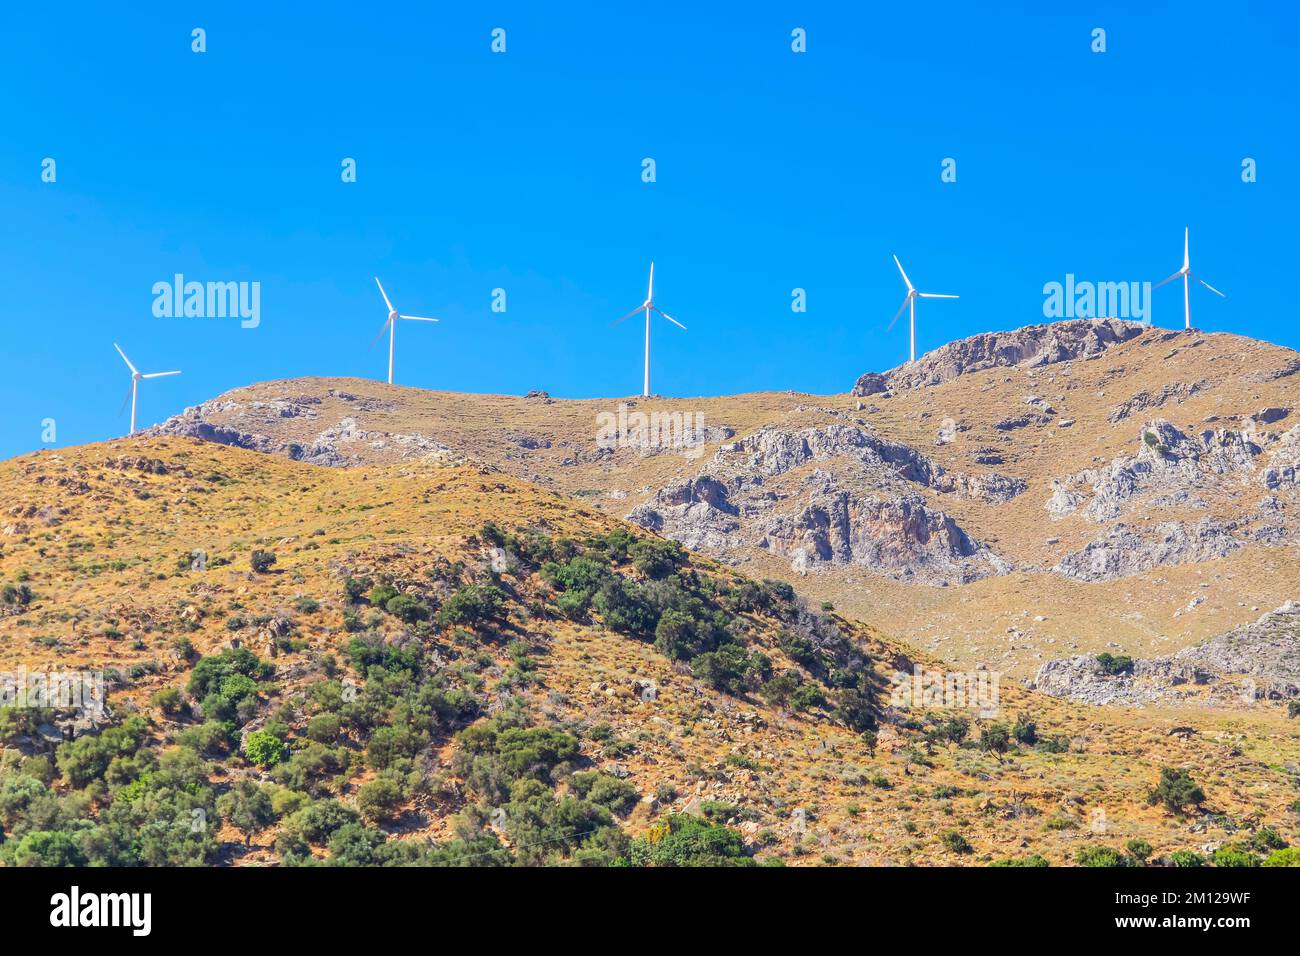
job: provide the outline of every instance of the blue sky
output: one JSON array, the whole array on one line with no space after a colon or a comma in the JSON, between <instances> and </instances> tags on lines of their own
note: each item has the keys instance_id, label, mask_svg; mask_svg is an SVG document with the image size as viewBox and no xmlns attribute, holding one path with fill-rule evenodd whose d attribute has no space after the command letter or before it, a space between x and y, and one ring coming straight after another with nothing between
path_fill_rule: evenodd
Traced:
<instances>
[{"instance_id":1,"label":"blue sky","mask_svg":"<svg viewBox=\"0 0 1300 956\"><path fill-rule=\"evenodd\" d=\"M1044 282L1160 280L1180 266L1183 226L1192 227L1192 267L1229 297L1193 291L1193 323L1300 347L1293 305L1298 150L1295 117L1297 15L1292 4L1106 3L836 4L389 4L385 11L325 2L98 5L9 6L0 23L0 271L6 303L0 458L41 447L42 419L55 419L58 446L100 440L126 431L118 409L129 378L111 346L117 340L143 371L181 368L185 374L141 386L141 426L247 382L307 375L385 376L385 347L366 348L385 318L371 275L379 274L399 310L442 317L442 324L399 326L396 381L436 389L591 397L640 391L642 330L637 322L607 325L642 300L649 260L657 261L656 301L690 328L654 327L654 390L680 396L776 389L842 393L862 371L888 369L906 358L906 321L884 332L905 291L889 257L897 252L919 288L962 296L919 308L919 350L970 334L1043 321ZM178 272L192 280L261 283L261 325L245 330L235 318L155 318L151 288ZM1181 325L1181 289L1155 291L1154 323ZM808 53L790 51L792 28L807 29ZM1258 183L1241 182L1242 158L1258 161ZM207 30L207 53L191 53L192 28ZM807 313L790 311L793 288L807 289ZM357 160L357 183L340 182L344 157ZM506 29L506 54L489 50L494 27ZM957 160L957 183L940 182L944 158ZM1093 28L1106 29L1106 53L1090 52ZM656 160L657 183L641 182L643 158ZM56 159L57 182L41 182L43 158ZM506 289L507 312L491 311L493 288Z\"/></svg>"}]
</instances>

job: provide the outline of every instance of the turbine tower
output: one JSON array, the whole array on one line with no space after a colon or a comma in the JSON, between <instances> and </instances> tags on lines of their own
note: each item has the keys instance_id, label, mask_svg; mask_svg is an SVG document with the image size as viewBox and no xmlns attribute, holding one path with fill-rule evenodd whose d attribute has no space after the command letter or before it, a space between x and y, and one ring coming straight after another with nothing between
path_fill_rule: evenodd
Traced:
<instances>
[{"instance_id":1,"label":"turbine tower","mask_svg":"<svg viewBox=\"0 0 1300 956\"><path fill-rule=\"evenodd\" d=\"M919 292L913 287L896 255L893 255L894 260L903 278L908 290L903 304L887 327L886 332L890 330L905 310L910 310L910 355L909 362L914 362L916 358L915 313L915 299L920 298L933 298L958 299L958 295L929 293Z\"/></svg>"},{"instance_id":2,"label":"turbine tower","mask_svg":"<svg viewBox=\"0 0 1300 956\"><path fill-rule=\"evenodd\" d=\"M1219 296L1226 298L1225 294L1216 289L1190 271L1189 246L1189 228L1185 227L1184 258L1182 268L1152 288L1158 288L1180 276L1183 278L1185 314L1185 329L1190 329L1190 298L1189 293L1190 279L1194 279Z\"/></svg>"},{"instance_id":3,"label":"turbine tower","mask_svg":"<svg viewBox=\"0 0 1300 956\"><path fill-rule=\"evenodd\" d=\"M387 329L390 337L388 363L388 384L393 384L393 372L395 329L398 319L402 319L431 322L438 322L438 319L403 314L399 314L393 306L377 276L375 280L383 298L388 310L388 314L384 324L370 345L372 349Z\"/></svg>"},{"instance_id":4,"label":"turbine tower","mask_svg":"<svg viewBox=\"0 0 1300 956\"><path fill-rule=\"evenodd\" d=\"M172 371L142 374L136 369L119 345L114 343L115 348L131 372L131 383L129 391L119 411L119 416L125 408L128 399L131 407L130 434L134 434L136 422L137 396L138 383L142 380L176 375L180 374L180 371Z\"/></svg>"},{"instance_id":5,"label":"turbine tower","mask_svg":"<svg viewBox=\"0 0 1300 956\"><path fill-rule=\"evenodd\" d=\"M642 311L645 313L645 347L644 366L643 397L648 397L650 393L650 353L651 331L651 311L658 312L661 316L684 330L687 327L666 313L653 302L653 289L654 265L652 261L650 268L647 296L643 303L621 318L611 323L611 327L617 325Z\"/></svg>"}]
</instances>

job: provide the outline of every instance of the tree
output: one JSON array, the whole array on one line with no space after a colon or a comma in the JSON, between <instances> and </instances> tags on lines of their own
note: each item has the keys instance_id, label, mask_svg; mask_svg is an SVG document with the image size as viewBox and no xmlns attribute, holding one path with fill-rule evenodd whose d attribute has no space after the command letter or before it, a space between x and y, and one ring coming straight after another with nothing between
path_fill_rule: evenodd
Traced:
<instances>
[{"instance_id":1,"label":"tree","mask_svg":"<svg viewBox=\"0 0 1300 956\"><path fill-rule=\"evenodd\" d=\"M1148 795L1149 804L1163 804L1171 813L1182 814L1184 808L1190 805L1198 807L1205 799L1205 794L1193 780L1186 769L1162 768L1160 781Z\"/></svg>"},{"instance_id":2,"label":"tree","mask_svg":"<svg viewBox=\"0 0 1300 956\"><path fill-rule=\"evenodd\" d=\"M265 788L250 780L242 779L235 783L227 793L218 798L217 807L222 816L245 834L245 846L249 843L253 835L269 827L276 819L271 795Z\"/></svg>"},{"instance_id":3,"label":"tree","mask_svg":"<svg viewBox=\"0 0 1300 956\"><path fill-rule=\"evenodd\" d=\"M981 729L980 745L983 750L1000 755L1006 753L1010 745L1010 735L1006 727L1000 724L991 724Z\"/></svg>"}]
</instances>

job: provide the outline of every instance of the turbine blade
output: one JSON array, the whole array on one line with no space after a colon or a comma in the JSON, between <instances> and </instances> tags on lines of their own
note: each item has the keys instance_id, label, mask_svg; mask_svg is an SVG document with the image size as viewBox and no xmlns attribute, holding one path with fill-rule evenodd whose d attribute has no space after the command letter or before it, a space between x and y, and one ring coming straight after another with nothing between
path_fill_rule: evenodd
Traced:
<instances>
[{"instance_id":1,"label":"turbine blade","mask_svg":"<svg viewBox=\"0 0 1300 956\"><path fill-rule=\"evenodd\" d=\"M430 322L439 322L440 320L436 318L423 317L410 315L402 315L397 316L402 319L406 319Z\"/></svg>"},{"instance_id":2,"label":"turbine blade","mask_svg":"<svg viewBox=\"0 0 1300 956\"><path fill-rule=\"evenodd\" d=\"M140 376L144 379L151 379L182 374L179 370L175 371L170 371L158 373L150 373Z\"/></svg>"},{"instance_id":3,"label":"turbine blade","mask_svg":"<svg viewBox=\"0 0 1300 956\"><path fill-rule=\"evenodd\" d=\"M1179 277L1183 274L1181 270L1176 272L1164 280L1158 283L1151 288L1158 288Z\"/></svg>"},{"instance_id":4,"label":"turbine blade","mask_svg":"<svg viewBox=\"0 0 1300 956\"><path fill-rule=\"evenodd\" d=\"M648 302L652 300L654 269L654 263L652 260L650 267L647 299Z\"/></svg>"},{"instance_id":5,"label":"turbine blade","mask_svg":"<svg viewBox=\"0 0 1300 956\"><path fill-rule=\"evenodd\" d=\"M1183 270L1189 270L1189 228L1185 226L1185 234L1184 255Z\"/></svg>"},{"instance_id":6,"label":"turbine blade","mask_svg":"<svg viewBox=\"0 0 1300 956\"><path fill-rule=\"evenodd\" d=\"M959 295L945 294L921 293L917 293L918 296L924 298L932 298L955 299L959 298Z\"/></svg>"},{"instance_id":7,"label":"turbine blade","mask_svg":"<svg viewBox=\"0 0 1300 956\"><path fill-rule=\"evenodd\" d=\"M902 305L885 330L887 334L891 329L907 308L911 298L910 293L904 300Z\"/></svg>"},{"instance_id":8,"label":"turbine blade","mask_svg":"<svg viewBox=\"0 0 1300 956\"><path fill-rule=\"evenodd\" d=\"M134 374L138 373L138 371L118 344L114 342L114 347L133 373Z\"/></svg>"},{"instance_id":9,"label":"turbine blade","mask_svg":"<svg viewBox=\"0 0 1300 956\"><path fill-rule=\"evenodd\" d=\"M388 328L392 319L387 317L381 328L368 347L368 349L373 349L384 333Z\"/></svg>"},{"instance_id":10,"label":"turbine blade","mask_svg":"<svg viewBox=\"0 0 1300 956\"><path fill-rule=\"evenodd\" d=\"M610 323L611 328L644 311L646 307L646 304L642 304L624 316Z\"/></svg>"},{"instance_id":11,"label":"turbine blade","mask_svg":"<svg viewBox=\"0 0 1300 956\"><path fill-rule=\"evenodd\" d=\"M395 311L384 290L384 289L377 276L376 275L375 280L388 309L390 313Z\"/></svg>"},{"instance_id":12,"label":"turbine blade","mask_svg":"<svg viewBox=\"0 0 1300 956\"><path fill-rule=\"evenodd\" d=\"M671 316L664 312L656 306L651 307L666 319L686 331L686 326Z\"/></svg>"},{"instance_id":13,"label":"turbine blade","mask_svg":"<svg viewBox=\"0 0 1300 956\"><path fill-rule=\"evenodd\" d=\"M1225 294L1221 292L1199 277L1189 272L1189 275L1208 289L1221 297L1227 298Z\"/></svg>"},{"instance_id":14,"label":"turbine blade","mask_svg":"<svg viewBox=\"0 0 1300 956\"><path fill-rule=\"evenodd\" d=\"M913 287L896 255L894 255L893 258L908 288L909 292L913 290Z\"/></svg>"},{"instance_id":15,"label":"turbine blade","mask_svg":"<svg viewBox=\"0 0 1300 956\"><path fill-rule=\"evenodd\" d=\"M119 409L118 416L119 417L124 413L130 401L132 393L132 387L128 387L124 400ZM135 385L133 381L132 386Z\"/></svg>"}]
</instances>

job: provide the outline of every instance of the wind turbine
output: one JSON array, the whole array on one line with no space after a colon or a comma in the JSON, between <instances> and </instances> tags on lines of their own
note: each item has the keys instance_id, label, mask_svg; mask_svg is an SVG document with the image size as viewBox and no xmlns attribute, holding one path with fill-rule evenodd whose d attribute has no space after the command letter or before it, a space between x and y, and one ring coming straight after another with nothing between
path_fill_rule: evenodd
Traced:
<instances>
[{"instance_id":1,"label":"wind turbine","mask_svg":"<svg viewBox=\"0 0 1300 956\"><path fill-rule=\"evenodd\" d=\"M369 347L373 348L383 334L386 329L390 335L388 366L388 384L393 384L393 368L395 329L397 320L402 319L431 322L438 322L439 319L402 314L398 313L387 296L380 281L376 275L375 280L388 309L388 314L385 322Z\"/></svg>"},{"instance_id":2,"label":"wind turbine","mask_svg":"<svg viewBox=\"0 0 1300 956\"><path fill-rule=\"evenodd\" d=\"M1157 288L1182 275L1184 288L1185 322L1185 329L1190 329L1190 313L1189 280L1194 279L1219 296L1226 298L1225 294L1216 289L1199 277L1190 272L1189 247L1188 239L1189 229L1185 226L1184 258L1182 268L1152 288Z\"/></svg>"},{"instance_id":3,"label":"wind turbine","mask_svg":"<svg viewBox=\"0 0 1300 956\"><path fill-rule=\"evenodd\" d=\"M657 312L664 318L686 331L686 326L666 313L653 302L653 290L654 262L650 266L649 281L646 299L643 303L623 317L613 322L611 326L617 325L644 310L645 316L645 348L643 397L648 397L650 393L650 348L651 326L651 311Z\"/></svg>"},{"instance_id":4,"label":"wind turbine","mask_svg":"<svg viewBox=\"0 0 1300 956\"><path fill-rule=\"evenodd\" d=\"M890 323L886 330L887 333L897 321L905 309L910 310L910 355L909 362L914 362L916 358L915 315L915 299L920 298L958 299L958 295L929 293L919 292L913 287L896 255L893 255L894 260L907 286L908 291L903 304Z\"/></svg>"},{"instance_id":5,"label":"wind turbine","mask_svg":"<svg viewBox=\"0 0 1300 956\"><path fill-rule=\"evenodd\" d=\"M135 430L138 383L142 380L181 374L180 371L172 371L143 374L136 369L119 345L114 343L115 348L132 373L132 379L129 392L122 405L119 414L125 409L128 398L131 405L130 434L134 434Z\"/></svg>"}]
</instances>

